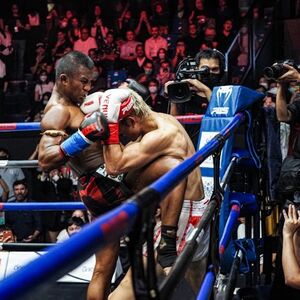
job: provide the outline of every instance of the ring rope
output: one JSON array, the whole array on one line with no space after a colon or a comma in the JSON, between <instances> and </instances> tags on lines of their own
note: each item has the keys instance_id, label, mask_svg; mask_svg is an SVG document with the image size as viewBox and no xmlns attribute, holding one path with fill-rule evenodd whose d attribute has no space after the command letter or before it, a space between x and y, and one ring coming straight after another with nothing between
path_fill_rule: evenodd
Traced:
<instances>
[{"instance_id":1,"label":"ring rope","mask_svg":"<svg viewBox=\"0 0 300 300\"><path fill-rule=\"evenodd\" d=\"M161 200L167 195L169 191L173 188L219 147L220 142L214 138L192 156L170 171L146 188L141 191L119 207L100 217L90 224L83 228L81 232L74 236L70 239L51 249L44 255L20 269L5 279L0 284L0 294L6 299L12 299L29 291L34 287L40 286L43 282L51 280L56 280L89 257L97 250L101 248L108 243L117 240L123 235L129 232L137 216L140 212L140 208L147 206L154 201ZM226 140L233 132L245 119L245 113L237 113L231 121L220 133ZM155 198L158 194L161 197ZM14 288L18 285L18 289Z\"/></svg>"}]
</instances>

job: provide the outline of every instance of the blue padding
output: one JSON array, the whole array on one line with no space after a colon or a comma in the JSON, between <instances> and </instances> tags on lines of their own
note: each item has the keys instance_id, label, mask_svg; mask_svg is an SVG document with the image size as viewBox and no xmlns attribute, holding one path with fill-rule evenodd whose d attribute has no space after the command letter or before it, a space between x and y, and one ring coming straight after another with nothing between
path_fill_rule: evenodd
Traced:
<instances>
[{"instance_id":1,"label":"blue padding","mask_svg":"<svg viewBox=\"0 0 300 300\"><path fill-rule=\"evenodd\" d=\"M213 270L213 266L211 264L208 269L209 269L205 276L205 277L201 286L201 288L197 296L197 300L206 300L210 299L210 294L211 294L215 279L215 275Z\"/></svg>"},{"instance_id":2,"label":"blue padding","mask_svg":"<svg viewBox=\"0 0 300 300\"><path fill-rule=\"evenodd\" d=\"M234 230L235 229L238 222L237 222L240 215L240 205L237 200L236 202L232 202L231 210L226 223L223 233L220 239L219 246L219 254L222 255L223 255L226 248L231 238L231 235Z\"/></svg>"},{"instance_id":3,"label":"blue padding","mask_svg":"<svg viewBox=\"0 0 300 300\"><path fill-rule=\"evenodd\" d=\"M238 250L241 250L243 254L242 260L240 266L240 273L248 273L250 270L250 264L256 261L256 251L255 246L253 240L249 239L241 239L237 240L231 241L226 249L225 253L220 261L221 273L224 274L228 274L230 271L235 255Z\"/></svg>"},{"instance_id":4,"label":"blue padding","mask_svg":"<svg viewBox=\"0 0 300 300\"><path fill-rule=\"evenodd\" d=\"M206 116L217 117L233 117L237 113L243 111L257 101L264 99L264 94L242 86L237 86L230 85L226 86L215 87L213 90L210 102L208 108L206 112Z\"/></svg>"},{"instance_id":5,"label":"blue padding","mask_svg":"<svg viewBox=\"0 0 300 300\"><path fill-rule=\"evenodd\" d=\"M79 132L78 130L77 132L73 134L60 145L65 154L71 157L81 152L85 149L90 145Z\"/></svg>"},{"instance_id":6,"label":"blue padding","mask_svg":"<svg viewBox=\"0 0 300 300\"><path fill-rule=\"evenodd\" d=\"M257 210L258 208L256 196L253 194L248 193L232 192L229 196L229 200L230 204L235 203L233 202L237 201L240 203L241 211L241 216L250 215L254 214Z\"/></svg>"}]
</instances>

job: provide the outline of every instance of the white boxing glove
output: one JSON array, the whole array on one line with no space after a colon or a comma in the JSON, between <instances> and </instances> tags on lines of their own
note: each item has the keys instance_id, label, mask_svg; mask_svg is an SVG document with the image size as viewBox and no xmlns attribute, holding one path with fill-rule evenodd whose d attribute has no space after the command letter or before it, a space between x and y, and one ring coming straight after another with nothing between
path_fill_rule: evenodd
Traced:
<instances>
[{"instance_id":1,"label":"white boxing glove","mask_svg":"<svg viewBox=\"0 0 300 300\"><path fill-rule=\"evenodd\" d=\"M127 116L131 111L133 107L133 101L130 90L125 88L119 88L117 89L110 89L104 92L101 99L100 108L100 112L102 112L107 119L109 123L116 123L120 120Z\"/></svg>"},{"instance_id":2,"label":"white boxing glove","mask_svg":"<svg viewBox=\"0 0 300 300\"><path fill-rule=\"evenodd\" d=\"M89 114L95 112L95 111L99 111L101 99L103 94L103 92L96 92L87 96L83 102L80 107L81 111L85 114Z\"/></svg>"}]
</instances>

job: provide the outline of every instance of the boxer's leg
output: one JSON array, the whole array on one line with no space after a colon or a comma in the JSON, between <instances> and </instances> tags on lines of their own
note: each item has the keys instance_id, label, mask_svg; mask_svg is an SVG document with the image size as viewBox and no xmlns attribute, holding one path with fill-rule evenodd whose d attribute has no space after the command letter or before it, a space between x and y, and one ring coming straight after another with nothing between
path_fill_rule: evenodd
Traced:
<instances>
[{"instance_id":1,"label":"boxer's leg","mask_svg":"<svg viewBox=\"0 0 300 300\"><path fill-rule=\"evenodd\" d=\"M107 299L110 289L111 280L114 272L118 255L119 249L119 241L112 244L110 244L101 250L96 253L96 262L93 274L92 279L88 287L87 300L103 300Z\"/></svg>"}]
</instances>

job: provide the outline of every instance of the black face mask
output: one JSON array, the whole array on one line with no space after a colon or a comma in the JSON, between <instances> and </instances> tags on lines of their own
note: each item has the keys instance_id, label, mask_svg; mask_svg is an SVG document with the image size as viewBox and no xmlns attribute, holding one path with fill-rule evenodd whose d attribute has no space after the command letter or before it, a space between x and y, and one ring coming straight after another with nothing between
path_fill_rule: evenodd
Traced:
<instances>
[{"instance_id":1,"label":"black face mask","mask_svg":"<svg viewBox=\"0 0 300 300\"><path fill-rule=\"evenodd\" d=\"M221 80L221 76L220 74L210 73L210 74L206 76L201 79L201 82L207 86L211 89L214 89L212 88L219 85Z\"/></svg>"}]
</instances>

